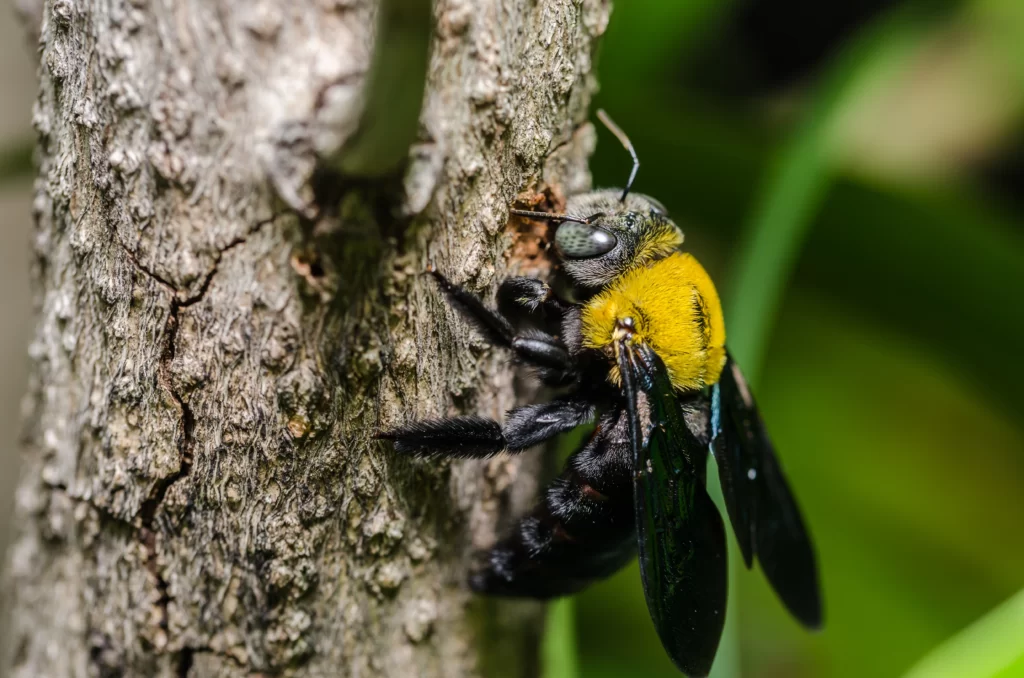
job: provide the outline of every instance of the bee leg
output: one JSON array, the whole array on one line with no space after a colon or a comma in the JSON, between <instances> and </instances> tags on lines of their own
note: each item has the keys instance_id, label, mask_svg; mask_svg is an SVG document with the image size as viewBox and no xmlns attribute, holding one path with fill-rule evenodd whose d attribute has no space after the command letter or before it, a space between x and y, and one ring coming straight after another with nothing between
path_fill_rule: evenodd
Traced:
<instances>
[{"instance_id":1,"label":"bee leg","mask_svg":"<svg viewBox=\"0 0 1024 678\"><path fill-rule=\"evenodd\" d=\"M517 358L538 369L539 376L546 385L554 387L565 386L571 383L577 375L576 364L568 349L558 338L539 330L525 330L513 339L512 346Z\"/></svg>"},{"instance_id":2,"label":"bee leg","mask_svg":"<svg viewBox=\"0 0 1024 678\"><path fill-rule=\"evenodd\" d=\"M510 411L504 426L493 420L475 416L463 416L444 419L419 421L375 435L379 439L393 440L396 452L417 456L445 456L459 458L485 458L503 451L519 452L587 422L594 417L594 406L587 401L565 397L548 403L523 406Z\"/></svg>"},{"instance_id":3,"label":"bee leg","mask_svg":"<svg viewBox=\"0 0 1024 678\"><path fill-rule=\"evenodd\" d=\"M636 546L632 497L632 473L625 418L615 412L604 416L592 437L567 463L563 473L546 489L542 501L516 525L511 534L486 553L484 567L471 575L470 586L477 592L492 595L546 599L576 593L594 581L610 576L634 557Z\"/></svg>"},{"instance_id":4,"label":"bee leg","mask_svg":"<svg viewBox=\"0 0 1024 678\"><path fill-rule=\"evenodd\" d=\"M437 271L431 269L432 274L451 305L492 344L507 348L512 348L512 341L516 334L514 327L505 317L487 308L477 296L452 283Z\"/></svg>"},{"instance_id":5,"label":"bee leg","mask_svg":"<svg viewBox=\"0 0 1024 678\"><path fill-rule=\"evenodd\" d=\"M499 311L506 316L511 316L518 310L524 309L530 313L541 311L559 318L567 307L554 293L548 284L538 279L523 277L508 278L500 285L497 295Z\"/></svg>"},{"instance_id":6,"label":"bee leg","mask_svg":"<svg viewBox=\"0 0 1024 678\"><path fill-rule=\"evenodd\" d=\"M529 330L518 334L506 317L486 307L479 298L447 280L444 276L435 271L430 271L451 303L491 344L511 349L518 358L541 369L542 378L550 385L560 385L568 382L575 373L574 363L564 344L556 337L540 330Z\"/></svg>"}]
</instances>

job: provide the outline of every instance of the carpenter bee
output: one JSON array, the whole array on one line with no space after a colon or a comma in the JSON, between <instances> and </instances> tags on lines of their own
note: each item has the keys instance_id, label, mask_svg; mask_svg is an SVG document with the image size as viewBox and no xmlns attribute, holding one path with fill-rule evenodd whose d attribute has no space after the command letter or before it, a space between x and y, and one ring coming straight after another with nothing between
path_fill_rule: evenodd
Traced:
<instances>
[{"instance_id":1,"label":"carpenter bee","mask_svg":"<svg viewBox=\"0 0 1024 678\"><path fill-rule=\"evenodd\" d=\"M564 271L574 285L576 301L561 300L543 280L511 278L499 287L497 312L437 272L432 273L447 299L484 338L536 368L543 383L563 390L552 402L514 408L502 423L474 415L415 422L378 434L403 455L473 458L519 452L578 426L596 421L595 429L531 512L520 519L511 533L485 554L485 564L471 575L471 588L484 594L545 599L574 593L620 569L638 553L646 602L663 646L681 672L693 677L709 674L724 625L727 594L726 537L721 515L705 490L707 453L715 455L727 512L747 568L756 559L786 608L808 628L822 625L822 608L815 557L809 536L779 464L747 382L727 351L723 315L716 287L696 259L681 250L684 235L657 200L629 192L639 164L630 141L601 111L597 114L631 154L634 163L625 189L596 191L570 198L565 215L512 209L514 215L557 223L554 241ZM509 318L519 310L557 318L558 330L517 329Z\"/></svg>"}]
</instances>

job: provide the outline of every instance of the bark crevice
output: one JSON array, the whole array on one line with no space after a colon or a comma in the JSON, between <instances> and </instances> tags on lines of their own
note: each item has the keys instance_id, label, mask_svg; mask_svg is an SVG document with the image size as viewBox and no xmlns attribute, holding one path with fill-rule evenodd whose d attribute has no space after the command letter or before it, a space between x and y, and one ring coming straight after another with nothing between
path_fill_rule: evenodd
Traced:
<instances>
[{"instance_id":1,"label":"bark crevice","mask_svg":"<svg viewBox=\"0 0 1024 678\"><path fill-rule=\"evenodd\" d=\"M177 350L176 344L181 311L203 300L219 268L222 259L228 252L245 244L247 239L278 219L276 215L269 219L257 222L246 235L236 238L217 251L212 265L194 294L187 296L180 290L175 290L171 299L165 332L165 342L158 369L159 380L180 413L178 448L179 454L179 468L177 472L156 481L147 498L141 505L137 519L138 539L145 552L146 567L154 578L158 595L156 604L159 610L160 626L166 631L168 627L168 607L172 600L170 586L161 569L157 544L158 531L154 525L157 513L171 487L189 475L193 467L195 417L188 403L174 387L171 371ZM186 678L192 666L195 648L183 647L179 652L178 675ZM147 275L173 289L170 285L154 273L145 269L129 251L133 263Z\"/></svg>"}]
</instances>

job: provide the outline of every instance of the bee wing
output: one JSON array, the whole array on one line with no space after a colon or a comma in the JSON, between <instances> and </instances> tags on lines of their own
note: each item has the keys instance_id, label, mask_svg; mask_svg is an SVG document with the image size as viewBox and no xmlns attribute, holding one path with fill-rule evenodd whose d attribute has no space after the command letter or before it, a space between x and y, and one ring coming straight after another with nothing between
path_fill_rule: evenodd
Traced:
<instances>
[{"instance_id":1,"label":"bee wing","mask_svg":"<svg viewBox=\"0 0 1024 678\"><path fill-rule=\"evenodd\" d=\"M680 405L661 359L647 347L621 343L616 351L626 397L633 457L634 499L640 565L646 601L660 639L675 664L690 678L709 674L723 629L727 596L726 540L722 519L705 488L706 449L685 425Z\"/></svg>"},{"instance_id":2,"label":"bee wing","mask_svg":"<svg viewBox=\"0 0 1024 678\"><path fill-rule=\"evenodd\" d=\"M732 525L748 568L756 556L768 580L789 611L807 627L821 627L823 615L815 556L809 535L782 471L750 390L739 368L730 355L718 383L712 387L712 449L719 467L722 490Z\"/></svg>"}]
</instances>

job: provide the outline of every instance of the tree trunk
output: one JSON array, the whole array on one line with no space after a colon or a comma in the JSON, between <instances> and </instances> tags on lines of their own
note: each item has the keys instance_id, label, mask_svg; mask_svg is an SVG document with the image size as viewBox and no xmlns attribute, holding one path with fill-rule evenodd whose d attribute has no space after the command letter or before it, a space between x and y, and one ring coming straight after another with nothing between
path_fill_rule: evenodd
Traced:
<instances>
[{"instance_id":1,"label":"tree trunk","mask_svg":"<svg viewBox=\"0 0 1024 678\"><path fill-rule=\"evenodd\" d=\"M30 351L35 363L4 608L12 610L11 665L16 676L416 676L535 675L540 606L476 599L464 587L471 556L534 499L537 457L456 463L402 460L368 436L379 427L414 418L472 411L498 418L514 401L508 357L487 347L454 315L422 272L429 263L486 297L509 271L543 272L545 261L536 233L506 224L511 202L558 207L565 194L587 188L592 54L609 12L605 0L439 0L435 3L424 95L409 160L398 174L345 161L397 82L416 93L424 74L386 72L372 83L374 28L386 11L366 0L47 0L40 16L41 88L33 119L39 134L35 253L37 329Z\"/></svg>"}]
</instances>

